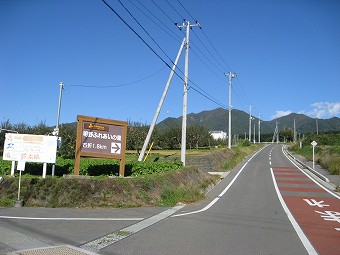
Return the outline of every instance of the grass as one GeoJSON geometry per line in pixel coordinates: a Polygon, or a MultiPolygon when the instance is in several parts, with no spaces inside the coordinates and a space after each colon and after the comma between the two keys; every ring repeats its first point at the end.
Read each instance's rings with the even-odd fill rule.
{"type": "Polygon", "coordinates": [[[257,145],[244,146],[240,146],[234,147],[232,151],[233,155],[229,158],[229,160],[225,162],[223,166],[225,170],[230,170],[237,166],[245,157],[251,154],[259,149],[264,146],[261,144],[255,144],[257,145]]]}
{"type": "MultiPolygon", "coordinates": [[[[28,175],[23,175],[21,196],[24,200],[25,206],[50,207],[73,207],[86,208],[109,207],[122,207],[173,206],[180,203],[191,203],[204,199],[206,190],[213,185],[219,180],[219,176],[212,176],[194,166],[190,167],[184,167],[179,170],[125,178],[102,176],[87,178],[72,178],[74,179],[52,177],[48,176],[44,180],[40,176],[28,175]]],[[[260,146],[251,145],[247,146],[236,147],[231,150],[227,149],[193,150],[187,150],[187,156],[189,157],[213,159],[214,162],[211,167],[219,167],[218,164],[225,164],[226,169],[231,169],[235,166],[248,155],[258,149],[260,146]],[[221,158],[220,155],[228,156],[221,158]]],[[[11,206],[14,199],[16,199],[18,187],[18,179],[13,177],[6,176],[0,186],[0,206],[11,206]]],[[[165,161],[179,161],[180,157],[180,151],[167,150],[169,151],[153,151],[146,161],[150,162],[165,159],[165,161]]],[[[132,162],[137,160],[137,155],[127,153],[127,162],[132,162]]]]}
{"type": "MultiPolygon", "coordinates": [[[[108,207],[121,207],[125,208],[129,207],[152,206],[172,206],[178,203],[189,203],[197,201],[204,197],[204,191],[203,187],[213,184],[217,181],[216,177],[204,173],[194,168],[187,167],[177,171],[130,178],[113,178],[99,179],[95,178],[85,179],[76,179],[56,178],[48,177],[44,179],[40,177],[28,176],[22,179],[21,188],[21,197],[25,202],[25,206],[36,207],[74,207],[85,208],[108,207]]],[[[18,179],[11,177],[5,177],[0,186],[0,206],[10,206],[17,195],[18,185],[18,179]]]]}
{"type": "MultiPolygon", "coordinates": [[[[319,164],[330,172],[330,174],[336,175],[340,175],[340,146],[335,146],[319,145],[315,147],[315,162],[319,164]]],[[[304,145],[301,149],[296,145],[292,146],[290,146],[290,150],[292,150],[296,153],[303,156],[304,157],[308,160],[312,161],[313,159],[313,150],[311,145],[304,145]]]]}

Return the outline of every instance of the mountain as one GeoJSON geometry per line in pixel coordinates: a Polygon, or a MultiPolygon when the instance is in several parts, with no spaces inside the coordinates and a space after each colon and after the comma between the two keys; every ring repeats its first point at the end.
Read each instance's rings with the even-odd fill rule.
{"type": "MultiPolygon", "coordinates": [[[[288,129],[294,129],[294,120],[295,118],[296,133],[315,133],[318,127],[318,132],[340,131],[340,118],[334,117],[330,119],[315,119],[302,114],[291,113],[291,114],[269,121],[265,121],[261,120],[261,133],[274,133],[277,121],[279,130],[288,129]]],[[[216,108],[215,110],[203,111],[199,113],[191,113],[187,115],[187,126],[194,125],[198,125],[203,126],[212,131],[219,130],[227,132],[228,128],[228,110],[221,108],[216,108]]],[[[237,134],[249,133],[249,113],[235,109],[232,109],[232,133],[237,134]]],[[[181,126],[182,122],[182,117],[176,118],[168,118],[157,124],[157,127],[160,131],[176,125],[181,126]]],[[[256,131],[258,128],[258,123],[259,119],[253,116],[252,125],[252,133],[254,125],[255,124],[256,131]]]]}

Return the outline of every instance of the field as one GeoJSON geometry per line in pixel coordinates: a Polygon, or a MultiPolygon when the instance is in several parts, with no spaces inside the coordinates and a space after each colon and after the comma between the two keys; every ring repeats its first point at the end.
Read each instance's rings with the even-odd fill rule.
{"type": "MultiPolygon", "coordinates": [[[[225,171],[230,170],[245,157],[260,147],[251,145],[244,147],[236,147],[232,149],[191,150],[187,152],[187,166],[183,167],[180,161],[180,151],[153,151],[145,162],[136,163],[137,155],[133,152],[127,153],[126,170],[131,166],[130,172],[126,171],[129,175],[124,178],[117,177],[116,168],[118,164],[99,159],[82,159],[83,169],[88,175],[83,175],[79,177],[68,175],[63,178],[57,176],[53,177],[41,178],[41,164],[29,164],[32,172],[26,172],[22,177],[21,197],[24,201],[25,206],[54,207],[127,207],[150,206],[172,206],[179,203],[191,203],[205,198],[206,191],[218,182],[219,177],[210,175],[206,171],[225,171]],[[96,176],[88,174],[92,171],[96,176]]],[[[0,206],[11,206],[17,195],[18,185],[18,178],[6,175],[0,186],[0,206]]],[[[57,159],[56,172],[61,169],[70,172],[73,166],[72,160],[57,159]]],[[[7,168],[11,162],[5,162],[7,168]]],[[[4,170],[7,174],[9,169],[4,170]]],[[[3,167],[4,162],[0,162],[3,167]]]]}

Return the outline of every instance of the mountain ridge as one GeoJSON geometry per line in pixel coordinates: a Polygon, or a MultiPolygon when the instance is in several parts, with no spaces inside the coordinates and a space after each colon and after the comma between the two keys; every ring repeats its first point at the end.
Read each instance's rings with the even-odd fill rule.
{"type": "MultiPolygon", "coordinates": [[[[316,119],[303,114],[293,113],[268,121],[260,120],[261,133],[274,133],[277,121],[279,130],[290,129],[294,129],[294,118],[295,120],[296,133],[307,133],[326,132],[340,132],[340,118],[334,117],[327,119],[316,119]]],[[[211,131],[218,130],[227,132],[228,128],[228,110],[221,108],[217,108],[212,110],[207,110],[197,113],[191,113],[187,115],[187,126],[194,125],[200,125],[205,127],[211,131]]],[[[249,132],[249,113],[236,109],[232,109],[232,134],[241,134],[249,132]]],[[[160,131],[168,128],[172,126],[180,126],[182,123],[182,117],[175,118],[173,117],[169,117],[158,123],[157,127],[160,131]]],[[[259,119],[252,115],[252,133],[254,125],[257,133],[259,119]]]]}

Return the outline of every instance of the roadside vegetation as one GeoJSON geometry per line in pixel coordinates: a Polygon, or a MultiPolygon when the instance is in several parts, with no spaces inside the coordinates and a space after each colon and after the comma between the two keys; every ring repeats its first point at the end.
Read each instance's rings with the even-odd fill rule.
{"type": "MultiPolygon", "coordinates": [[[[53,178],[51,174],[52,164],[47,164],[47,178],[42,178],[42,163],[27,162],[22,177],[20,196],[25,206],[50,207],[77,207],[82,208],[105,207],[171,206],[181,203],[192,203],[205,198],[206,192],[220,180],[219,176],[207,174],[211,171],[228,171],[232,169],[247,156],[258,149],[261,145],[254,145],[246,141],[240,142],[230,150],[225,148],[225,141],[212,139],[207,129],[197,126],[188,127],[188,146],[186,155],[187,161],[187,166],[183,167],[180,157],[181,128],[177,127],[172,127],[160,133],[156,131],[152,139],[156,141],[149,156],[142,162],[137,162],[138,154],[148,129],[143,125],[132,123],[129,127],[127,138],[127,147],[125,165],[125,178],[119,178],[119,161],[114,160],[82,157],[80,167],[80,176],[73,176],[76,127],[71,125],[62,125],[59,134],[62,138],[62,145],[59,149],[53,178]]],[[[0,174],[3,178],[0,184],[0,206],[13,206],[13,200],[17,200],[18,184],[18,172],[15,170],[15,177],[10,177],[11,161],[4,161],[0,158],[0,174]]],[[[11,125],[8,121],[1,124],[1,128],[27,134],[51,134],[53,128],[47,127],[44,123],[31,127],[24,124],[11,125]]],[[[0,155],[4,142],[4,132],[0,133],[0,155]]]]}
{"type": "Polygon", "coordinates": [[[314,134],[308,136],[302,140],[302,149],[299,143],[290,146],[290,150],[303,156],[308,160],[312,160],[313,155],[312,154],[312,147],[311,142],[316,140],[317,144],[315,148],[315,162],[319,164],[329,171],[332,175],[340,175],[340,134],[324,134],[318,135],[314,134]]]}

